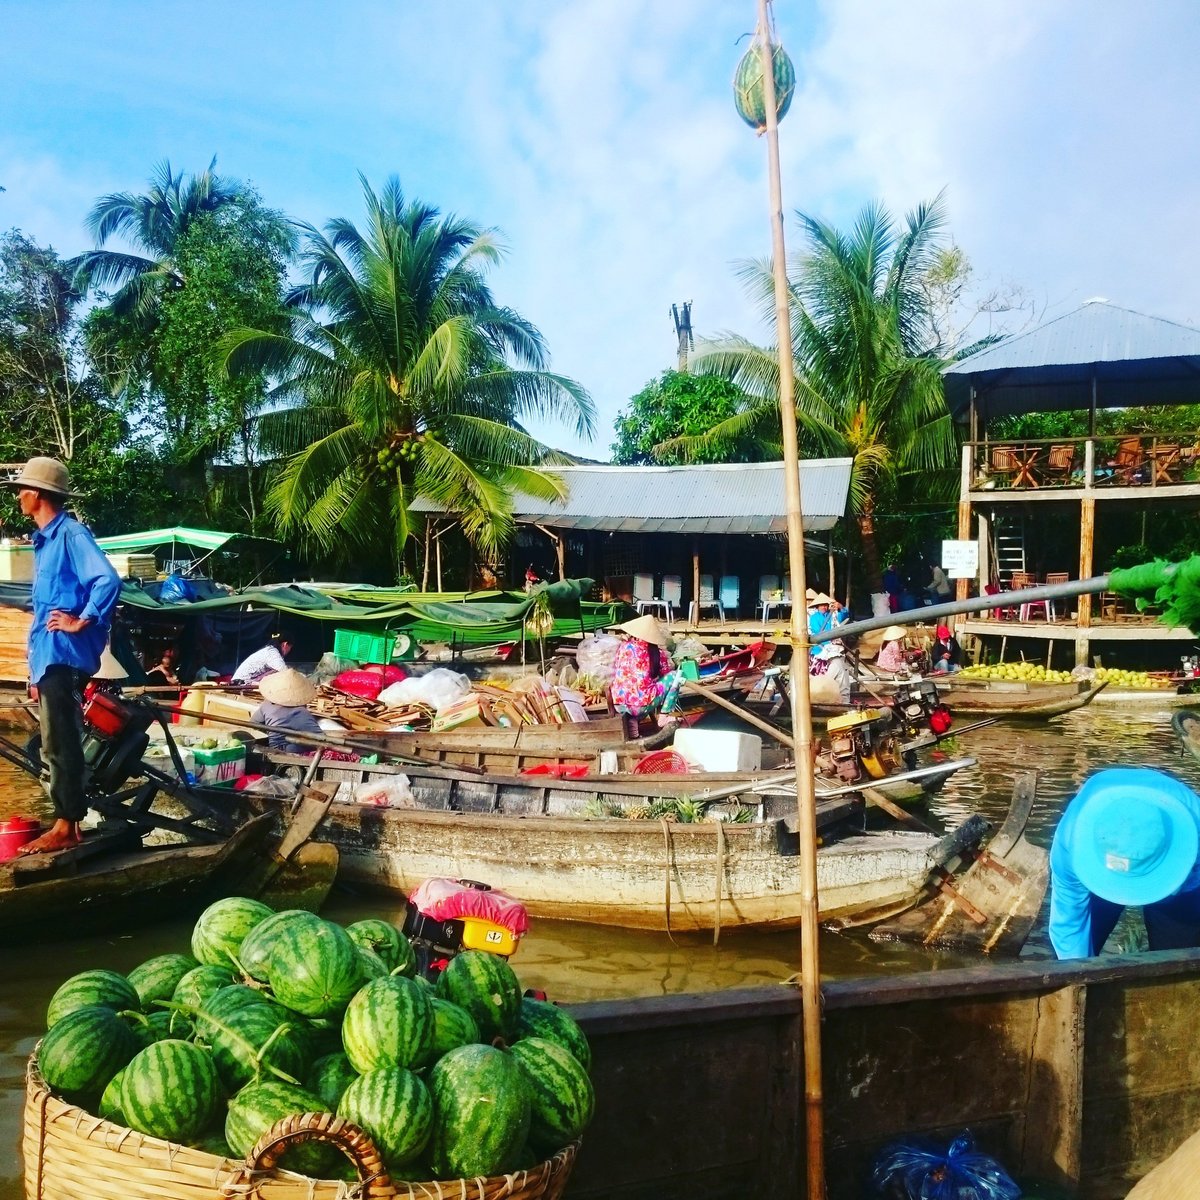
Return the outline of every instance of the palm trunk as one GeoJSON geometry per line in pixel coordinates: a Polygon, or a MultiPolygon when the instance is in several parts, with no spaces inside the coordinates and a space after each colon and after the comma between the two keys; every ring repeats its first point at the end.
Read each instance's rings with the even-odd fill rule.
{"type": "Polygon", "coordinates": [[[858,530],[863,553],[865,573],[872,592],[879,592],[883,590],[881,570],[875,534],[873,501],[868,500],[857,517],[858,530]]]}

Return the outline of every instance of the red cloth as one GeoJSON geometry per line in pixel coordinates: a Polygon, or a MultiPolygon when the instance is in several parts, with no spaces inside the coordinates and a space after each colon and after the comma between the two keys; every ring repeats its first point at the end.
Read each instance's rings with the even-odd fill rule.
{"type": "Polygon", "coordinates": [[[505,893],[495,890],[483,891],[469,887],[456,880],[436,877],[424,881],[410,894],[410,899],[421,913],[436,920],[456,919],[471,916],[486,919],[509,930],[515,936],[522,936],[530,927],[524,904],[505,893]]]}

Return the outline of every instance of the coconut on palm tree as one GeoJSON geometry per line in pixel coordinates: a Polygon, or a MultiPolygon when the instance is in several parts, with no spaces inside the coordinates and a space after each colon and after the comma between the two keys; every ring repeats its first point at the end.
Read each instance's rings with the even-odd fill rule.
{"type": "MultiPolygon", "coordinates": [[[[853,459],[850,494],[869,578],[878,586],[881,576],[874,521],[881,491],[901,475],[918,473],[933,478],[953,465],[957,441],[944,400],[940,372],[944,362],[921,279],[936,258],[944,214],[941,196],[909,213],[898,231],[886,209],[876,203],[866,207],[847,234],[803,213],[797,214],[808,245],[791,265],[790,318],[800,443],[811,453],[853,459]]],[[[741,411],[696,439],[682,439],[680,444],[717,445],[755,434],[766,443],[779,435],[779,373],[776,347],[760,347],[745,337],[730,335],[701,348],[695,369],[725,377],[738,385],[748,398],[741,411]]],[[[772,264],[756,259],[738,270],[767,320],[774,316],[772,264]]]]}
{"type": "Polygon", "coordinates": [[[302,263],[309,278],[290,295],[291,327],[284,335],[250,328],[232,332],[220,346],[228,370],[267,370],[276,381],[278,408],[260,421],[264,444],[285,456],[267,501],[282,527],[322,547],[367,550],[385,543],[398,566],[412,532],[411,503],[421,495],[457,514],[469,539],[488,556],[495,553],[511,531],[511,496],[516,489],[545,500],[563,496],[563,485],[545,466],[557,458],[521,424],[530,417],[566,419],[577,434],[591,436],[595,417],[591,401],[579,384],[546,370],[547,354],[540,333],[516,312],[494,302],[484,271],[501,257],[494,235],[405,196],[395,178],[377,195],[363,179],[368,222],[362,231],[345,218],[329,222],[324,232],[305,225],[302,263]]]}

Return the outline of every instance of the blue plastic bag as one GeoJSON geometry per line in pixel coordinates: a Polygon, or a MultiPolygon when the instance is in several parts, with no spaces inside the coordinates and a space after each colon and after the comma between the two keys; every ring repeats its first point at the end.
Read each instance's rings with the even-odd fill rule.
{"type": "Polygon", "coordinates": [[[196,591],[192,584],[182,576],[177,574],[171,574],[162,582],[159,592],[159,601],[165,603],[174,603],[188,601],[194,601],[197,597],[196,591]]]}
{"type": "Polygon", "coordinates": [[[995,1159],[976,1150],[971,1132],[965,1130],[946,1148],[931,1141],[917,1138],[905,1139],[885,1147],[876,1160],[873,1177],[876,1194],[883,1200],[1020,1200],[1022,1190],[995,1159]]]}

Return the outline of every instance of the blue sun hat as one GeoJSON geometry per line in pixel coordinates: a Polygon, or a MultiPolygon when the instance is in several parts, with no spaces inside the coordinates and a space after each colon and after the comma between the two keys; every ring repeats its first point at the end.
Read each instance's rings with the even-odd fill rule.
{"type": "Polygon", "coordinates": [[[1196,865],[1200,843],[1200,831],[1192,811],[1198,799],[1187,787],[1167,774],[1147,768],[1112,768],[1098,772],[1084,783],[1072,804],[1076,811],[1069,849],[1071,868],[1086,888],[1095,895],[1116,904],[1135,906],[1154,903],[1176,893],[1196,865]]]}

